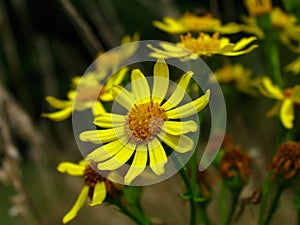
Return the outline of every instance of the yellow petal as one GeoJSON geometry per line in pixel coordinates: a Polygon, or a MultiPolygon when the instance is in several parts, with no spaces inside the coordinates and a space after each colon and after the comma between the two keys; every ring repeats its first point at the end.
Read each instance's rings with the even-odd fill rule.
{"type": "Polygon", "coordinates": [[[109,128],[121,126],[124,126],[126,118],[124,115],[120,115],[111,113],[102,113],[95,118],[94,123],[96,125],[103,128],[109,128]]]}
{"type": "Polygon", "coordinates": [[[49,113],[42,113],[41,116],[47,118],[48,118],[54,121],[59,122],[64,120],[70,117],[72,113],[72,106],[69,106],[61,110],[55,112],[49,113]]]}
{"type": "Polygon", "coordinates": [[[262,88],[264,88],[265,89],[260,89],[262,93],[263,94],[267,97],[276,99],[280,100],[283,99],[283,94],[281,90],[278,86],[274,85],[269,77],[263,77],[262,80],[262,88]]]}
{"type": "Polygon", "coordinates": [[[135,151],[135,145],[129,142],[113,157],[102,163],[99,163],[98,165],[98,169],[101,170],[114,170],[120,167],[126,163],[131,157],[132,155],[135,151]]]}
{"type": "Polygon", "coordinates": [[[159,136],[163,141],[165,143],[169,146],[176,151],[180,153],[185,153],[193,149],[194,143],[194,141],[190,138],[185,135],[180,135],[176,136],[168,134],[164,134],[166,135],[159,135],[159,136]]]}
{"type": "Polygon", "coordinates": [[[106,196],[106,186],[104,182],[97,182],[94,189],[92,198],[92,202],[88,205],[93,206],[100,204],[105,200],[106,196]]]}
{"type": "Polygon", "coordinates": [[[115,100],[116,101],[122,106],[129,111],[131,111],[130,110],[134,104],[135,103],[134,99],[130,93],[124,88],[120,86],[114,85],[110,90],[111,93],[115,100]]]}
{"type": "Polygon", "coordinates": [[[99,98],[100,100],[106,102],[113,101],[114,97],[112,95],[109,91],[109,88],[108,91],[105,92],[100,95],[99,98]]]}
{"type": "Polygon", "coordinates": [[[207,90],[205,94],[197,99],[191,102],[166,112],[166,116],[167,115],[169,119],[175,119],[184,118],[192,115],[197,113],[203,109],[208,103],[209,98],[210,94],[210,90],[207,90]]]}
{"type": "Polygon", "coordinates": [[[167,162],[167,157],[164,149],[160,142],[155,138],[156,139],[154,139],[148,143],[149,154],[150,162],[150,168],[152,169],[155,174],[160,175],[164,173],[165,171],[164,166],[167,162]]]}
{"type": "Polygon", "coordinates": [[[94,116],[98,116],[97,115],[105,113],[106,111],[104,107],[100,101],[96,101],[94,105],[94,107],[92,107],[94,116]]]}
{"type": "Polygon", "coordinates": [[[147,150],[146,146],[142,145],[138,145],[137,148],[132,164],[129,169],[125,177],[124,178],[124,183],[128,185],[139,175],[143,172],[146,166],[148,153],[147,150]]]}
{"type": "Polygon", "coordinates": [[[222,55],[229,56],[236,56],[250,53],[250,52],[259,47],[258,45],[251,45],[250,47],[244,50],[231,52],[222,52],[222,55]]]}
{"type": "Polygon", "coordinates": [[[131,81],[132,91],[134,96],[138,103],[150,102],[150,91],[147,79],[145,77],[142,72],[138,69],[134,69],[131,74],[131,81]]]}
{"type": "Polygon", "coordinates": [[[46,99],[46,100],[53,108],[58,109],[62,109],[73,104],[71,103],[73,102],[65,100],[61,100],[51,96],[47,96],[46,99]]]}
{"type": "Polygon", "coordinates": [[[123,68],[109,78],[104,87],[105,90],[108,90],[114,86],[112,85],[118,85],[123,81],[125,76],[129,69],[130,68],[126,67],[123,68]]]}
{"type": "MultiPolygon", "coordinates": [[[[191,52],[190,51],[179,46],[177,51],[175,52],[172,51],[173,47],[173,44],[171,48],[167,48],[164,50],[159,49],[154,47],[150,44],[147,44],[147,47],[153,50],[155,52],[150,53],[150,56],[160,58],[171,58],[169,57],[179,58],[184,57],[191,54],[191,52]],[[178,50],[181,49],[181,51],[178,50]]],[[[165,46],[167,46],[166,44],[165,46]]],[[[171,46],[170,44],[169,46],[171,46]]]]}
{"type": "Polygon", "coordinates": [[[81,191],[74,205],[71,209],[63,218],[63,223],[65,224],[67,223],[76,217],[78,212],[83,206],[85,203],[88,196],[89,188],[89,186],[85,185],[84,186],[81,191]]]}
{"type": "Polygon", "coordinates": [[[253,36],[252,37],[244,38],[241,39],[236,43],[234,48],[233,51],[238,51],[242,49],[249,44],[254,41],[258,39],[257,38],[253,36]]]}
{"type": "Polygon", "coordinates": [[[86,167],[84,166],[69,162],[62,162],[57,166],[57,170],[61,173],[66,173],[73,176],[82,176],[86,167]]]}
{"type": "Polygon", "coordinates": [[[188,120],[190,121],[183,121],[185,122],[177,121],[166,121],[164,122],[165,126],[163,126],[164,131],[169,134],[174,135],[179,135],[197,131],[197,129],[198,127],[196,122],[192,120],[188,120]]]}
{"type": "Polygon", "coordinates": [[[280,111],[280,118],[283,125],[286,129],[291,129],[293,128],[294,112],[293,103],[291,99],[285,99],[282,104],[280,111]]]}
{"type": "Polygon", "coordinates": [[[165,97],[168,89],[169,83],[169,70],[167,65],[163,59],[158,59],[154,67],[154,78],[153,82],[152,99],[153,100],[156,102],[161,103],[162,99],[163,101],[165,97]]]}
{"type": "Polygon", "coordinates": [[[89,161],[94,160],[92,161],[99,162],[104,161],[114,156],[123,148],[124,148],[124,140],[117,140],[112,142],[111,142],[96,149],[89,154],[87,155],[86,160],[89,161]]]}
{"type": "Polygon", "coordinates": [[[189,83],[192,76],[193,76],[193,72],[189,71],[183,75],[178,84],[178,85],[170,97],[162,106],[165,110],[168,110],[172,108],[177,106],[182,100],[186,92],[185,91],[189,83]]]}
{"type": "Polygon", "coordinates": [[[124,137],[124,127],[119,127],[115,128],[102,130],[95,130],[85,131],[81,133],[80,133],[79,137],[81,141],[86,142],[90,142],[96,144],[102,144],[104,143],[113,141],[122,137],[123,135],[124,137]]]}

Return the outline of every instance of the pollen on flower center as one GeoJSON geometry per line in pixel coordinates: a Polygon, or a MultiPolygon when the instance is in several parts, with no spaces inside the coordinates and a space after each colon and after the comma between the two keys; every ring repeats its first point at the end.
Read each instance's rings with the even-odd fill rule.
{"type": "Polygon", "coordinates": [[[83,173],[84,179],[84,183],[90,187],[90,188],[94,188],[97,182],[102,181],[104,181],[104,178],[99,174],[91,167],[88,165],[84,171],[84,175],[83,173]]]}
{"type": "Polygon", "coordinates": [[[151,102],[139,104],[134,105],[130,111],[127,116],[126,126],[127,134],[129,139],[138,142],[146,141],[152,138],[160,131],[163,124],[168,118],[166,114],[164,109],[160,107],[160,105],[151,101],[151,102]]]}
{"type": "Polygon", "coordinates": [[[212,37],[207,36],[206,37],[204,33],[200,33],[197,39],[192,37],[190,33],[186,34],[188,35],[181,35],[181,41],[180,43],[186,48],[196,53],[200,51],[215,51],[219,50],[220,46],[219,33],[214,33],[212,37]]]}

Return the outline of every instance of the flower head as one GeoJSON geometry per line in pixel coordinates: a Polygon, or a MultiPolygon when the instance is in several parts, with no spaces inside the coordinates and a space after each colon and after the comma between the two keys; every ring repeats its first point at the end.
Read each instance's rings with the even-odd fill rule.
{"type": "Polygon", "coordinates": [[[260,92],[265,96],[269,98],[278,100],[278,102],[271,108],[267,114],[270,117],[279,114],[281,122],[286,129],[291,129],[293,128],[294,114],[294,105],[296,104],[300,104],[300,85],[296,85],[295,87],[282,90],[277,86],[273,84],[269,77],[263,77],[261,81],[261,85],[259,87],[260,92]]]}
{"type": "Polygon", "coordinates": [[[104,145],[91,152],[86,158],[89,161],[98,162],[97,166],[99,170],[114,170],[120,168],[126,163],[131,164],[124,179],[124,184],[129,184],[139,175],[144,171],[147,163],[156,175],[164,174],[164,166],[167,162],[167,156],[165,150],[160,142],[162,141],[177,152],[184,153],[192,150],[194,145],[194,141],[184,134],[197,131],[197,124],[192,120],[187,120],[182,122],[177,120],[182,118],[186,118],[200,111],[207,105],[210,92],[208,89],[204,95],[197,99],[184,105],[178,106],[182,101],[184,97],[186,88],[192,76],[192,72],[188,72],[184,74],[176,88],[166,101],[165,98],[169,89],[169,70],[167,64],[162,60],[158,60],[154,67],[154,73],[152,90],[150,90],[149,84],[146,78],[139,69],[134,69],[131,74],[131,85],[132,93],[120,86],[114,86],[111,90],[116,102],[126,110],[126,114],[107,113],[96,116],[94,123],[101,129],[82,132],[79,137],[83,141],[104,145]]]}
{"type": "Polygon", "coordinates": [[[245,68],[243,65],[239,64],[231,65],[232,64],[228,64],[214,72],[215,77],[219,83],[234,83],[237,89],[242,92],[252,95],[256,95],[256,91],[254,89],[257,85],[257,79],[253,79],[251,78],[252,72],[249,68],[245,68]]]}
{"type": "Polygon", "coordinates": [[[177,46],[172,45],[164,43],[159,44],[164,49],[162,50],[154,47],[150,45],[147,46],[155,51],[149,56],[160,58],[180,58],[185,60],[192,59],[197,59],[197,56],[207,56],[209,57],[218,54],[228,56],[236,56],[249,53],[254,49],[258,47],[257,45],[252,45],[246,49],[243,49],[252,42],[256,40],[256,37],[243,38],[236,43],[230,43],[230,40],[227,38],[220,38],[219,33],[215,33],[211,36],[201,32],[197,38],[191,37],[193,36],[189,33],[186,35],[181,35],[181,41],[177,43],[177,46]]]}
{"type": "Polygon", "coordinates": [[[88,198],[92,199],[91,200],[90,206],[101,204],[105,200],[107,193],[113,194],[116,190],[115,186],[110,181],[103,177],[90,166],[86,161],[82,160],[77,164],[70,162],[63,162],[58,165],[57,170],[62,173],[66,173],[72,176],[82,176],[84,181],[83,183],[83,187],[74,205],[69,212],[65,215],[63,219],[63,223],[65,224],[75,218],[79,211],[83,206],[88,198]]]}
{"type": "Polygon", "coordinates": [[[230,179],[239,176],[244,184],[251,173],[250,166],[250,156],[245,153],[238,147],[233,145],[228,145],[230,146],[225,149],[225,152],[220,163],[220,172],[222,177],[230,179]]]}
{"type": "Polygon", "coordinates": [[[71,116],[73,110],[82,111],[89,109],[92,109],[94,113],[104,113],[105,109],[100,101],[112,101],[113,99],[111,94],[109,91],[113,84],[120,84],[129,68],[125,67],[117,73],[112,76],[105,84],[103,84],[105,79],[101,74],[97,74],[93,72],[87,73],[83,78],[79,76],[73,78],[72,83],[72,88],[67,94],[68,100],[61,100],[51,96],[47,96],[46,101],[54,108],[59,110],[54,112],[48,113],[42,113],[42,116],[50,119],[56,121],[62,121],[66,119],[71,116]],[[81,84],[78,86],[79,82],[81,84]]]}
{"type": "Polygon", "coordinates": [[[295,177],[300,176],[300,144],[296,142],[291,141],[287,141],[279,146],[277,152],[273,158],[271,168],[274,172],[273,176],[273,180],[280,176],[283,176],[286,180],[291,179],[295,177]]]}
{"type": "Polygon", "coordinates": [[[185,13],[182,17],[176,19],[169,17],[164,17],[163,22],[157,21],[153,21],[153,25],[161,30],[171,34],[180,34],[188,32],[217,32],[225,34],[230,34],[239,32],[241,30],[237,24],[233,23],[222,25],[221,21],[215,18],[210,14],[206,14],[202,16],[195,15],[190,13],[185,13]]]}
{"type": "Polygon", "coordinates": [[[267,14],[271,11],[272,7],[272,1],[270,0],[245,0],[245,4],[248,11],[251,16],[256,16],[260,15],[267,14]]]}

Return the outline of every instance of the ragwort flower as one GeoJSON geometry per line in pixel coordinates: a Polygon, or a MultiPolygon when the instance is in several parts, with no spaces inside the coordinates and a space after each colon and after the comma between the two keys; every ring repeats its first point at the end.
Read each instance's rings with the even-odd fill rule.
{"type": "Polygon", "coordinates": [[[169,89],[169,70],[167,64],[163,61],[158,60],[154,67],[153,86],[151,91],[148,81],[139,69],[134,69],[131,74],[132,87],[132,92],[127,91],[124,87],[115,86],[110,90],[115,97],[115,101],[127,111],[126,115],[111,113],[102,114],[96,117],[94,123],[99,127],[108,129],[85,131],[80,134],[81,141],[91,142],[97,144],[105,144],[88,154],[85,160],[96,162],[99,170],[114,170],[121,167],[133,158],[129,169],[124,178],[124,183],[129,184],[139,175],[144,171],[148,161],[151,169],[157,175],[162,175],[164,172],[164,166],[167,162],[167,155],[160,141],[162,141],[177,152],[181,153],[185,153],[193,149],[194,143],[192,139],[185,135],[190,132],[195,132],[198,128],[197,124],[192,120],[183,121],[183,122],[177,120],[181,118],[185,118],[197,113],[207,105],[210,92],[208,89],[205,94],[199,98],[182,106],[178,106],[182,101],[185,94],[185,90],[192,76],[192,72],[188,72],[184,74],[176,88],[168,99],[164,100],[169,89]]]}
{"type": "Polygon", "coordinates": [[[118,186],[114,186],[114,184],[102,176],[91,167],[86,161],[82,160],[77,164],[70,162],[63,162],[58,165],[57,170],[62,173],[66,173],[72,176],[83,176],[84,180],[83,187],[75,203],[69,212],[64,216],[62,221],[65,224],[69,222],[75,218],[79,211],[83,206],[88,198],[92,199],[91,200],[90,206],[94,206],[100,204],[105,200],[107,193],[113,194],[117,190],[118,186]]]}
{"type": "Polygon", "coordinates": [[[216,79],[218,82],[223,83],[234,83],[237,89],[242,92],[248,94],[253,95],[253,96],[257,95],[256,90],[255,92],[258,83],[258,79],[254,78],[252,80],[252,72],[249,68],[245,68],[242,64],[238,64],[230,65],[232,64],[228,64],[223,67],[215,71],[214,74],[215,75],[213,79],[216,79]]]}
{"type": "Polygon", "coordinates": [[[68,100],[61,100],[51,96],[47,96],[46,101],[54,108],[59,110],[54,112],[48,113],[42,113],[42,116],[50,119],[54,121],[62,121],[70,117],[72,113],[72,110],[83,111],[88,109],[92,109],[94,113],[104,113],[105,109],[100,101],[95,102],[95,98],[102,101],[112,101],[113,97],[109,91],[113,84],[120,84],[129,68],[125,67],[117,73],[115,74],[104,84],[105,76],[91,72],[87,73],[84,77],[77,76],[72,79],[72,88],[67,94],[68,100]],[[80,82],[81,78],[83,80],[80,82]],[[80,83],[78,87],[79,81],[80,83]]]}
{"type": "Polygon", "coordinates": [[[246,54],[258,47],[258,45],[252,45],[246,49],[243,49],[258,38],[255,37],[243,38],[236,43],[230,43],[229,39],[224,37],[220,38],[219,33],[215,33],[211,36],[201,32],[197,38],[191,37],[193,36],[189,33],[186,35],[181,35],[181,41],[177,43],[177,46],[165,43],[161,43],[160,45],[163,49],[159,49],[152,46],[153,45],[148,45],[148,47],[155,51],[151,53],[150,52],[150,56],[160,58],[180,58],[183,60],[196,59],[200,56],[206,56],[210,57],[216,54],[228,56],[236,56],[246,54]]]}
{"type": "Polygon", "coordinates": [[[300,104],[300,85],[296,85],[295,87],[282,90],[277,86],[273,84],[269,77],[263,77],[261,83],[259,87],[260,92],[266,97],[278,100],[278,102],[268,111],[267,116],[271,117],[279,114],[281,122],[286,129],[291,129],[293,128],[294,114],[294,104],[300,104]]]}
{"type": "Polygon", "coordinates": [[[234,23],[230,23],[223,25],[220,20],[215,18],[210,14],[206,14],[202,16],[195,15],[190,13],[185,13],[182,17],[176,19],[169,17],[164,17],[163,22],[157,21],[153,21],[153,25],[159,29],[171,34],[180,34],[188,32],[218,32],[224,34],[231,34],[236,33],[240,31],[240,29],[238,25],[234,23]]]}
{"type": "Polygon", "coordinates": [[[222,177],[231,179],[237,176],[240,176],[242,183],[244,184],[251,173],[250,164],[250,156],[243,152],[239,147],[232,145],[228,146],[230,147],[225,148],[225,152],[221,160],[220,165],[220,172],[222,177]]]}
{"type": "Polygon", "coordinates": [[[260,15],[267,14],[272,10],[272,1],[270,0],[246,0],[245,3],[245,5],[248,10],[248,11],[251,16],[256,16],[260,15]]]}
{"type": "Polygon", "coordinates": [[[273,158],[272,162],[271,167],[274,173],[273,175],[273,179],[276,179],[276,177],[283,176],[283,178],[287,180],[295,177],[300,176],[300,144],[296,142],[291,141],[287,141],[279,146],[277,152],[273,158]]]}

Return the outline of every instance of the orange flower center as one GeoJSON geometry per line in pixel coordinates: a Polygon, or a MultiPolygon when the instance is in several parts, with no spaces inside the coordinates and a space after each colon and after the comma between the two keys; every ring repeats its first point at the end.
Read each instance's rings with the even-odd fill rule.
{"type": "Polygon", "coordinates": [[[152,139],[156,134],[160,132],[164,121],[168,120],[167,116],[164,109],[160,107],[160,105],[151,101],[151,102],[134,105],[128,114],[126,124],[127,133],[129,139],[139,143],[139,142],[148,141],[152,139]]]}
{"type": "Polygon", "coordinates": [[[97,182],[102,181],[104,181],[104,178],[91,167],[88,165],[84,171],[84,183],[90,187],[90,188],[94,188],[97,182]]]}
{"type": "Polygon", "coordinates": [[[293,90],[293,88],[288,88],[284,90],[284,96],[287,98],[291,97],[293,90]]]}
{"type": "Polygon", "coordinates": [[[220,48],[220,46],[219,33],[214,33],[211,37],[202,33],[200,33],[197,39],[193,38],[189,32],[187,35],[181,35],[181,40],[180,44],[184,47],[190,50],[195,53],[200,54],[202,54],[206,52],[217,52],[220,48]]]}

